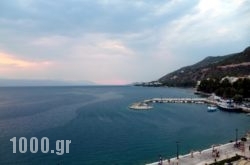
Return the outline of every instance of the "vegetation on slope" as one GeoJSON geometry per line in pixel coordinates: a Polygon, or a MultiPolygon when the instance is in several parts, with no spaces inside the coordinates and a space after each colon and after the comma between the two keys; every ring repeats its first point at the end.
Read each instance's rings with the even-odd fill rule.
{"type": "Polygon", "coordinates": [[[225,80],[221,81],[217,79],[209,79],[203,80],[201,81],[199,86],[198,86],[197,90],[200,91],[207,93],[215,93],[215,94],[224,98],[232,98],[235,100],[240,102],[244,98],[250,98],[250,79],[246,78],[242,79],[239,79],[236,81],[232,83],[230,83],[228,79],[223,79],[225,80]]]}
{"type": "Polygon", "coordinates": [[[220,79],[226,76],[243,76],[250,75],[250,46],[243,51],[243,52],[227,55],[226,56],[208,57],[201,61],[195,64],[190,66],[184,67],[178,70],[168,74],[164,76],[158,80],[161,84],[168,86],[191,87],[196,85],[197,81],[206,79],[210,78],[215,79],[220,79]]]}

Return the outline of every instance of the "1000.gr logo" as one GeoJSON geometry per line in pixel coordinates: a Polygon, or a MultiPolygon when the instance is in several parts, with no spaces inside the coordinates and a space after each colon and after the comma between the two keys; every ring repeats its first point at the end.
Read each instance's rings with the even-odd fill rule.
{"type": "MultiPolygon", "coordinates": [[[[49,141],[50,140],[46,137],[42,137],[40,141],[40,149],[42,153],[55,153],[58,155],[63,155],[64,153],[69,153],[69,146],[71,142],[71,140],[57,140],[56,143],[56,153],[54,149],[50,150],[49,141]],[[65,150],[64,149],[65,146],[65,150]]],[[[39,142],[38,138],[35,137],[31,137],[29,141],[29,151],[32,153],[37,153],[39,149],[39,142]]],[[[26,153],[28,149],[28,143],[27,138],[24,137],[20,137],[18,141],[19,151],[21,153],[26,153]]],[[[13,153],[16,153],[17,151],[17,139],[18,138],[14,137],[9,140],[13,143],[13,153]]]]}

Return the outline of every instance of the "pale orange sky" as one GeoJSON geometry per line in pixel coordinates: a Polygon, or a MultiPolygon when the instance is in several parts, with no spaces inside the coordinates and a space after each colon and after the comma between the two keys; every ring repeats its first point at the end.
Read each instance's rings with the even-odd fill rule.
{"type": "Polygon", "coordinates": [[[86,80],[101,84],[125,84],[135,82],[156,80],[168,73],[187,65],[193,64],[208,56],[224,55],[241,51],[249,46],[250,30],[250,21],[246,21],[250,16],[250,1],[244,0],[209,0],[202,0],[192,1],[180,0],[158,1],[118,1],[114,0],[106,1],[72,1],[68,0],[56,1],[45,0],[41,1],[29,0],[21,0],[17,2],[11,1],[0,1],[0,78],[37,79],[51,79],[71,81],[82,81],[86,80]]]}

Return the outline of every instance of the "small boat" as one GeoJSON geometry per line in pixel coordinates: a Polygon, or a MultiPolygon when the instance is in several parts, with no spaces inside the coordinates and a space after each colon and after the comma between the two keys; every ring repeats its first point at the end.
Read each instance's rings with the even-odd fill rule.
{"type": "Polygon", "coordinates": [[[214,105],[209,105],[207,108],[207,112],[213,112],[217,111],[217,107],[214,105]]]}

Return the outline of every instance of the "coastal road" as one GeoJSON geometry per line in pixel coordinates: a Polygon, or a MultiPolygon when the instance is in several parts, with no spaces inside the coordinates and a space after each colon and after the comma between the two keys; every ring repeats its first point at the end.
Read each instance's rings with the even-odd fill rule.
{"type": "MultiPolygon", "coordinates": [[[[248,157],[249,159],[250,157],[250,153],[249,148],[250,144],[250,140],[249,137],[245,143],[244,141],[244,150],[243,147],[235,147],[235,142],[225,144],[212,147],[208,149],[204,150],[200,152],[199,151],[191,153],[186,155],[181,156],[180,155],[178,160],[175,158],[170,159],[170,164],[168,160],[164,160],[162,165],[202,165],[209,164],[215,162],[215,158],[217,162],[218,161],[222,160],[235,156],[236,154],[248,157]],[[217,153],[219,157],[216,157],[216,153],[217,153]],[[214,149],[214,153],[213,151],[214,149]]],[[[154,162],[156,163],[148,164],[149,165],[158,165],[159,162],[154,162]]]]}

